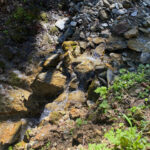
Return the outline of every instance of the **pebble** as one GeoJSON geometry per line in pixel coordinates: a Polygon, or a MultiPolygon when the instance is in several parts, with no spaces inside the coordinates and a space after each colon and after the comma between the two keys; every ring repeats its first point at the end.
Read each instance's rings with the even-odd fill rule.
{"type": "Polygon", "coordinates": [[[138,11],[137,10],[133,12],[132,11],[131,16],[135,17],[136,15],[137,17],[138,11]]]}
{"type": "Polygon", "coordinates": [[[77,22],[73,21],[71,21],[70,25],[74,27],[77,25],[77,22]]]}

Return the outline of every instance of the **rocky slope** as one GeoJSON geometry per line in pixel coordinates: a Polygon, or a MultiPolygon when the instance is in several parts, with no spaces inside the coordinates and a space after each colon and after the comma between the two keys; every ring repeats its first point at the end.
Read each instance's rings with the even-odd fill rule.
{"type": "MultiPolygon", "coordinates": [[[[110,101],[111,108],[108,114],[100,115],[100,112],[95,111],[101,100],[98,100],[99,95],[94,92],[95,88],[103,86],[110,87],[116,77],[120,74],[119,69],[124,68],[130,71],[136,72],[138,64],[150,64],[150,4],[149,0],[68,0],[59,1],[47,0],[42,1],[28,0],[11,0],[9,1],[0,1],[1,10],[0,11],[0,108],[0,148],[5,150],[9,148],[14,150],[43,149],[48,149],[59,150],[87,148],[89,143],[101,143],[105,130],[110,129],[115,121],[113,119],[125,110],[133,106],[137,106],[137,101],[143,103],[144,98],[135,99],[136,96],[124,93],[125,97],[134,99],[131,104],[125,100],[123,104],[110,101]],[[119,109],[117,113],[113,110],[119,109]]],[[[135,94],[140,88],[138,87],[133,90],[135,94]]],[[[118,123],[126,121],[122,119],[118,119],[118,123]]],[[[149,79],[145,86],[150,86],[149,79]]],[[[145,115],[150,111],[146,110],[143,114],[145,115]]],[[[111,94],[109,100],[114,96],[111,94]]],[[[149,120],[149,115],[146,119],[149,120]]]]}

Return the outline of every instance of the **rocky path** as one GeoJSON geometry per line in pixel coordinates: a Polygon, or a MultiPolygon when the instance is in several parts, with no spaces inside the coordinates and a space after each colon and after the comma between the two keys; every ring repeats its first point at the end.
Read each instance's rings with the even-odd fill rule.
{"type": "Polygon", "coordinates": [[[0,149],[27,150],[35,149],[70,150],[83,148],[87,149],[88,143],[100,143],[105,129],[112,127],[111,119],[117,115],[110,111],[108,116],[100,116],[100,120],[96,120],[95,117],[87,123],[87,119],[96,107],[96,102],[99,97],[94,91],[97,87],[104,86],[109,87],[113,81],[115,77],[119,75],[119,69],[125,68],[131,71],[136,71],[139,64],[150,64],[150,4],[149,0],[91,0],[65,0],[61,1],[57,0],[55,2],[51,0],[37,1],[27,1],[12,0],[8,1],[0,1],[1,8],[0,13],[0,109],[0,149]]]}

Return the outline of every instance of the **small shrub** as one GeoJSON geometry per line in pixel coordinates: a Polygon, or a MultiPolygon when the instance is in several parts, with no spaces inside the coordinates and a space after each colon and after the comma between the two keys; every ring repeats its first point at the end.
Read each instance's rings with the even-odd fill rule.
{"type": "Polygon", "coordinates": [[[115,132],[114,129],[111,129],[107,134],[106,132],[105,136],[108,140],[111,143],[109,144],[113,144],[115,149],[126,150],[146,150],[147,147],[150,146],[147,141],[146,138],[142,138],[142,132],[137,132],[137,131],[136,127],[131,127],[125,130],[126,129],[117,129],[115,132]]]}

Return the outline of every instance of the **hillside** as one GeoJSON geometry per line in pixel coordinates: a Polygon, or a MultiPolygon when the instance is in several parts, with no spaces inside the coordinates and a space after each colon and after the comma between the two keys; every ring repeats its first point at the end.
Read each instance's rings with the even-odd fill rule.
{"type": "Polygon", "coordinates": [[[47,0],[0,0],[0,150],[146,150],[150,149],[150,63],[150,0],[47,0]]]}

